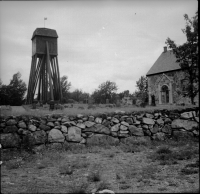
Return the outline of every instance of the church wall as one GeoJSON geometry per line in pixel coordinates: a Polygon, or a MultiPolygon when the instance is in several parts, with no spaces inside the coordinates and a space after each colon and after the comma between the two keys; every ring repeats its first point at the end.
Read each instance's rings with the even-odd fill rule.
{"type": "MultiPolygon", "coordinates": [[[[172,100],[173,104],[182,104],[182,103],[186,104],[190,104],[191,102],[189,98],[187,97],[183,97],[183,86],[184,88],[183,82],[185,77],[185,73],[183,71],[179,70],[178,71],[166,72],[165,71],[165,75],[167,75],[167,77],[162,75],[164,73],[153,75],[148,76],[148,90],[150,94],[155,96],[155,103],[158,104],[159,104],[159,85],[158,87],[159,83],[162,88],[163,85],[167,85],[169,89],[169,85],[171,79],[172,81],[172,100]]],[[[198,95],[195,99],[198,105],[198,95]]]]}

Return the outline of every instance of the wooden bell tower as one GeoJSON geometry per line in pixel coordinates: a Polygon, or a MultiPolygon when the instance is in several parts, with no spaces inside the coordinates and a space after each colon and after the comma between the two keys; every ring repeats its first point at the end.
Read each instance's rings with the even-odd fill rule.
{"type": "Polygon", "coordinates": [[[58,37],[56,30],[44,28],[37,28],[34,32],[32,38],[32,59],[29,80],[27,98],[26,104],[32,104],[33,102],[36,91],[37,91],[37,100],[43,103],[46,103],[50,101],[61,101],[62,97],[62,93],[60,81],[60,77],[58,59],[57,57],[58,53],[57,39],[58,37]]]}

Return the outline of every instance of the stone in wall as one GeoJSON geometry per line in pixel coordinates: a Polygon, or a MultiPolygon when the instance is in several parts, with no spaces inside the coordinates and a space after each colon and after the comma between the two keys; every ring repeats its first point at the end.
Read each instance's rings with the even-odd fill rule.
{"type": "Polygon", "coordinates": [[[3,130],[4,133],[14,133],[18,131],[18,128],[14,125],[10,126],[6,126],[3,130]]]}
{"type": "Polygon", "coordinates": [[[190,111],[192,112],[185,112],[181,114],[180,118],[187,119],[193,118],[193,114],[195,116],[196,115],[195,111],[190,111]]]}
{"type": "Polygon", "coordinates": [[[36,131],[37,127],[33,125],[29,125],[28,128],[29,130],[33,132],[36,131]]]}
{"type": "Polygon", "coordinates": [[[45,125],[46,124],[40,124],[39,127],[41,130],[48,131],[52,129],[50,127],[45,125]]]}
{"type": "Polygon", "coordinates": [[[173,138],[178,139],[176,140],[183,139],[188,139],[192,137],[193,137],[193,133],[192,132],[184,131],[174,130],[173,133],[173,138]]]}
{"type": "Polygon", "coordinates": [[[101,124],[102,122],[102,118],[98,117],[95,119],[95,121],[96,123],[101,124]]]}
{"type": "Polygon", "coordinates": [[[4,134],[1,134],[0,138],[1,142],[2,148],[12,148],[19,147],[20,145],[21,140],[20,139],[19,135],[15,133],[8,133],[4,134]]]}
{"type": "Polygon", "coordinates": [[[131,134],[137,136],[144,136],[144,133],[142,128],[137,128],[137,127],[133,125],[129,125],[129,128],[128,128],[131,134]]]}
{"type": "Polygon", "coordinates": [[[63,125],[61,125],[61,130],[63,133],[67,133],[68,131],[67,127],[63,125]]]}
{"type": "Polygon", "coordinates": [[[27,127],[25,122],[22,121],[18,123],[18,127],[21,128],[22,128],[26,129],[27,127]]]}
{"type": "Polygon", "coordinates": [[[133,124],[133,119],[129,117],[126,119],[126,121],[129,125],[133,124]]]}
{"type": "Polygon", "coordinates": [[[173,133],[172,132],[172,130],[171,125],[168,124],[166,125],[162,128],[162,132],[169,134],[173,133]]]}
{"type": "Polygon", "coordinates": [[[110,126],[111,122],[105,119],[104,119],[102,123],[102,125],[104,125],[106,127],[110,128],[110,126]]]}
{"type": "Polygon", "coordinates": [[[150,125],[154,125],[155,123],[153,119],[149,118],[147,118],[143,117],[142,119],[142,123],[150,125]]]}
{"type": "Polygon", "coordinates": [[[119,131],[119,129],[120,123],[117,124],[111,127],[111,132],[115,132],[119,131]]]}
{"type": "Polygon", "coordinates": [[[103,145],[117,145],[119,144],[119,140],[120,139],[116,138],[106,135],[100,134],[96,134],[94,135],[86,140],[87,141],[86,144],[88,146],[103,145]]]}
{"type": "Polygon", "coordinates": [[[37,145],[40,144],[44,144],[47,140],[47,135],[45,131],[41,130],[40,131],[36,131],[32,133],[32,135],[34,139],[34,140],[33,144],[37,145]]]}
{"type": "Polygon", "coordinates": [[[86,127],[85,124],[81,123],[77,123],[77,125],[76,126],[82,129],[84,129],[86,127]]]}
{"type": "Polygon", "coordinates": [[[150,128],[151,133],[153,133],[154,134],[159,132],[160,130],[157,124],[154,125],[154,126],[150,128]]]}
{"type": "Polygon", "coordinates": [[[52,129],[52,131],[51,129],[48,135],[48,141],[52,143],[55,142],[64,142],[65,138],[60,130],[56,129],[52,129]]]}
{"type": "Polygon", "coordinates": [[[93,126],[94,124],[95,126],[95,123],[91,121],[85,121],[84,123],[87,128],[88,126],[88,128],[93,126]]]}
{"type": "Polygon", "coordinates": [[[18,124],[16,123],[18,122],[14,119],[9,119],[6,123],[6,125],[10,126],[18,124]]]}
{"type": "Polygon", "coordinates": [[[163,126],[164,124],[164,122],[162,118],[158,118],[160,119],[156,120],[156,123],[159,125],[163,126]]]}
{"type": "Polygon", "coordinates": [[[78,142],[80,142],[82,140],[81,133],[81,129],[77,127],[73,126],[74,127],[69,127],[68,130],[68,136],[67,141],[78,142]]]}
{"type": "Polygon", "coordinates": [[[108,128],[103,125],[99,124],[96,124],[92,126],[93,127],[83,129],[83,132],[90,132],[99,133],[106,134],[110,134],[110,132],[109,128],[108,128]]]}
{"type": "Polygon", "coordinates": [[[191,131],[196,129],[200,127],[198,126],[197,122],[189,120],[177,119],[175,120],[173,120],[171,126],[173,129],[177,129],[184,128],[186,130],[191,131]]]}

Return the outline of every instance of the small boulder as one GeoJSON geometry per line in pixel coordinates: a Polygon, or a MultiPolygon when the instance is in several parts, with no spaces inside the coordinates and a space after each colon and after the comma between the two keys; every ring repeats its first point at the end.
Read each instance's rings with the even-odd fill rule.
{"type": "Polygon", "coordinates": [[[113,132],[117,132],[119,129],[120,123],[117,124],[111,127],[111,131],[113,132]]]}
{"type": "Polygon", "coordinates": [[[61,125],[61,130],[63,133],[67,133],[68,131],[67,127],[63,125],[61,125]]]}
{"type": "Polygon", "coordinates": [[[129,131],[130,131],[132,135],[139,136],[144,136],[144,133],[142,128],[137,128],[136,126],[132,125],[129,126],[129,131]]]}
{"type": "Polygon", "coordinates": [[[160,131],[160,130],[157,124],[155,124],[151,129],[150,127],[150,131],[153,133],[156,133],[160,131]]]}
{"type": "Polygon", "coordinates": [[[91,136],[93,137],[87,138],[87,142],[86,144],[87,146],[102,145],[115,145],[119,144],[119,139],[117,138],[112,137],[107,135],[99,134],[94,134],[96,135],[91,136]]]}
{"type": "Polygon", "coordinates": [[[120,126],[120,130],[123,130],[125,131],[129,128],[127,126],[121,125],[120,126]]]}
{"type": "Polygon", "coordinates": [[[102,122],[102,118],[98,117],[95,119],[95,121],[96,123],[101,124],[102,122]]]}
{"type": "Polygon", "coordinates": [[[68,130],[68,140],[67,138],[68,141],[79,142],[82,140],[81,133],[81,129],[77,127],[73,126],[74,127],[69,127],[68,130]]]}
{"type": "Polygon", "coordinates": [[[166,125],[162,128],[162,132],[169,134],[171,134],[172,130],[170,125],[166,125]]]}
{"type": "Polygon", "coordinates": [[[65,138],[60,130],[56,129],[52,129],[52,131],[51,129],[48,135],[48,141],[51,142],[64,142],[65,138]]]}
{"type": "Polygon", "coordinates": [[[88,128],[93,126],[94,124],[95,126],[95,123],[91,121],[85,121],[84,123],[87,128],[88,126],[88,128]]]}
{"type": "Polygon", "coordinates": [[[46,124],[40,124],[39,127],[41,130],[48,131],[52,129],[50,127],[45,125],[46,124]]]}
{"type": "Polygon", "coordinates": [[[121,124],[127,127],[130,125],[126,122],[124,121],[123,121],[122,120],[121,124]]]}
{"type": "Polygon", "coordinates": [[[2,147],[3,148],[12,148],[19,147],[20,145],[21,140],[20,139],[19,135],[18,135],[15,133],[8,133],[6,134],[1,134],[0,138],[1,142],[0,140],[2,147]]]}
{"type": "Polygon", "coordinates": [[[119,120],[117,118],[113,117],[111,120],[111,122],[115,123],[115,124],[119,123],[119,120]]]}
{"type": "Polygon", "coordinates": [[[189,120],[177,119],[175,120],[173,120],[171,126],[173,129],[178,129],[183,128],[188,131],[191,131],[199,128],[198,123],[194,121],[189,120]]]}
{"type": "Polygon", "coordinates": [[[32,133],[32,135],[34,139],[34,140],[33,144],[37,145],[38,144],[44,144],[47,140],[47,135],[45,131],[41,130],[40,131],[36,131],[32,133]]]}
{"type": "Polygon", "coordinates": [[[18,122],[14,119],[9,119],[6,123],[6,125],[10,126],[18,124],[16,123],[18,122]]]}
{"type": "Polygon", "coordinates": [[[81,123],[77,123],[77,125],[76,126],[82,129],[84,129],[86,127],[85,124],[81,123]]]}
{"type": "Polygon", "coordinates": [[[26,123],[22,121],[23,122],[19,122],[18,125],[19,128],[25,128],[23,129],[27,128],[26,123]]]}
{"type": "Polygon", "coordinates": [[[29,125],[28,128],[29,130],[33,132],[36,131],[37,127],[33,125],[29,125]]]}
{"type": "Polygon", "coordinates": [[[158,118],[160,119],[156,120],[156,123],[159,125],[163,126],[164,124],[164,122],[162,118],[158,118]]]}
{"type": "Polygon", "coordinates": [[[10,125],[12,126],[6,126],[6,128],[3,128],[3,132],[6,133],[14,133],[18,131],[18,128],[14,125],[10,125]]]}
{"type": "Polygon", "coordinates": [[[54,127],[55,126],[53,122],[49,122],[48,121],[47,126],[52,127],[54,127]]]}
{"type": "Polygon", "coordinates": [[[153,119],[149,118],[147,118],[143,117],[142,119],[142,123],[150,125],[154,125],[155,123],[153,119]]]}

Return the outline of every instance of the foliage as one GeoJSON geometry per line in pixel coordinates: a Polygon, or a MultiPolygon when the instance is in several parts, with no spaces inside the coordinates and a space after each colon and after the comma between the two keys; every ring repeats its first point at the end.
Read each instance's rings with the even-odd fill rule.
{"type": "Polygon", "coordinates": [[[138,89],[135,93],[137,99],[141,100],[142,103],[147,103],[148,101],[148,81],[147,77],[143,76],[142,75],[138,81],[136,81],[136,86],[138,89]]]}
{"type": "Polygon", "coordinates": [[[181,69],[185,72],[185,78],[188,82],[188,83],[185,89],[187,91],[182,95],[190,97],[192,104],[194,104],[194,99],[197,94],[199,91],[199,80],[198,76],[199,72],[198,65],[198,10],[195,15],[191,20],[186,13],[184,16],[184,20],[185,18],[186,24],[185,29],[182,29],[183,33],[186,35],[187,41],[183,44],[179,46],[172,40],[169,38],[167,38],[166,43],[170,50],[171,48],[177,59],[177,61],[180,65],[181,69]]]}
{"type": "Polygon", "coordinates": [[[81,90],[77,89],[70,94],[71,98],[78,102],[82,102],[86,103],[86,101],[87,101],[89,97],[89,93],[84,92],[80,89],[81,90]]]}
{"type": "Polygon", "coordinates": [[[12,76],[14,77],[10,80],[10,84],[8,85],[3,85],[1,81],[0,92],[0,104],[7,105],[18,106],[23,104],[24,102],[24,97],[26,90],[27,90],[26,85],[21,78],[21,75],[18,71],[17,73],[12,76]]]}
{"type": "Polygon", "coordinates": [[[71,82],[68,81],[68,77],[66,76],[62,76],[60,79],[62,94],[62,96],[65,104],[66,99],[70,98],[69,97],[69,90],[71,86],[71,82]]]}
{"type": "Polygon", "coordinates": [[[115,95],[115,90],[116,92],[118,88],[115,82],[107,81],[99,85],[98,89],[96,89],[92,95],[92,96],[94,99],[96,103],[106,103],[106,99],[109,99],[109,102],[112,103],[113,99],[113,95],[115,95]]]}

